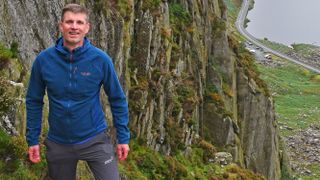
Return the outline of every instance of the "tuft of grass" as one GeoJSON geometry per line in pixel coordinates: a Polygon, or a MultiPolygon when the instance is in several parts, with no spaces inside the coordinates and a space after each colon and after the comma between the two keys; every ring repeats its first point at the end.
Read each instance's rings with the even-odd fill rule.
{"type": "Polygon", "coordinates": [[[0,117],[4,116],[8,112],[14,107],[15,101],[12,97],[12,91],[9,90],[9,86],[5,79],[3,79],[0,75],[0,82],[1,86],[0,87],[0,117]]]}
{"type": "Polygon", "coordinates": [[[171,24],[174,32],[179,34],[180,33],[184,31],[187,27],[191,25],[192,19],[188,11],[181,6],[183,5],[176,3],[169,3],[170,25],[171,24]]]}
{"type": "Polygon", "coordinates": [[[213,35],[214,39],[221,38],[224,33],[225,33],[227,26],[227,24],[225,20],[221,19],[216,17],[214,23],[212,25],[212,37],[213,35]]]}
{"type": "Polygon", "coordinates": [[[123,0],[118,0],[116,6],[116,7],[120,14],[124,19],[124,20],[128,21],[130,18],[130,16],[133,10],[133,1],[123,0]]]}
{"type": "Polygon", "coordinates": [[[180,102],[184,102],[188,100],[192,101],[192,97],[193,99],[196,95],[196,91],[195,93],[194,87],[193,87],[190,85],[182,84],[184,85],[179,85],[177,89],[178,99],[180,102]]]}
{"type": "Polygon", "coordinates": [[[161,0],[144,0],[142,6],[142,10],[146,11],[146,10],[150,9],[149,10],[153,11],[158,8],[161,2],[161,0]]]}
{"type": "Polygon", "coordinates": [[[13,54],[10,49],[6,48],[1,42],[0,45],[0,72],[3,69],[7,68],[9,64],[10,60],[10,58],[14,57],[13,56],[13,54]]]}

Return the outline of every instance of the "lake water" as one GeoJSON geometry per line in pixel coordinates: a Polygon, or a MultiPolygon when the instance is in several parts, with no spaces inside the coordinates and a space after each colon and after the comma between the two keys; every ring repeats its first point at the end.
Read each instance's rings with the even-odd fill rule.
{"type": "Polygon", "coordinates": [[[255,0],[254,8],[250,10],[247,17],[250,21],[248,24],[247,31],[255,37],[259,39],[268,38],[268,40],[282,43],[288,45],[295,43],[301,43],[314,44],[320,46],[320,20],[318,19],[320,16],[320,0],[255,0]]]}

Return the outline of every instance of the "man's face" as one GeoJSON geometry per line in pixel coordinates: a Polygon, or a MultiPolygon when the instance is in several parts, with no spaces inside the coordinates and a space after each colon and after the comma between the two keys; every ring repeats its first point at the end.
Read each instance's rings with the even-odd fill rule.
{"type": "Polygon", "coordinates": [[[64,15],[62,20],[59,24],[59,28],[62,34],[64,39],[64,43],[63,45],[71,50],[72,50],[83,45],[83,40],[85,36],[88,33],[89,29],[89,23],[87,22],[87,18],[86,14],[80,13],[72,13],[74,12],[67,11],[64,15]]]}

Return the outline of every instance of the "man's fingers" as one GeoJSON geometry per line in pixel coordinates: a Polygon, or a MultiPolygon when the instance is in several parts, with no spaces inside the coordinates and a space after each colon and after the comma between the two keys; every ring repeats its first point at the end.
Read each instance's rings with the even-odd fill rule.
{"type": "Polygon", "coordinates": [[[29,158],[30,161],[34,163],[36,163],[40,162],[41,158],[40,157],[40,150],[39,145],[33,145],[35,146],[30,146],[28,150],[29,158]]]}
{"type": "Polygon", "coordinates": [[[117,151],[118,159],[121,160],[122,158],[122,152],[120,148],[118,148],[117,151]]]}
{"type": "Polygon", "coordinates": [[[129,150],[129,146],[126,144],[118,144],[117,149],[118,160],[119,159],[121,161],[126,159],[128,155],[129,150]]]}
{"type": "Polygon", "coordinates": [[[123,148],[119,148],[118,151],[118,159],[122,161],[123,160],[125,159],[126,155],[125,154],[125,150],[123,148]]]}
{"type": "Polygon", "coordinates": [[[123,152],[123,160],[125,160],[126,159],[128,155],[129,149],[124,149],[123,152]]]}
{"type": "Polygon", "coordinates": [[[40,162],[40,155],[36,153],[32,154],[29,154],[29,160],[34,163],[36,163],[40,162]]]}

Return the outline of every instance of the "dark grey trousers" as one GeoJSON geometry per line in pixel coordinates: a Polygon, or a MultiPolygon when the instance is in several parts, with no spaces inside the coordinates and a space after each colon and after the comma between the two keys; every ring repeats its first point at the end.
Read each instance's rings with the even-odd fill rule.
{"type": "Polygon", "coordinates": [[[76,170],[78,161],[82,160],[87,162],[96,180],[119,180],[119,174],[118,170],[117,161],[114,151],[113,146],[110,142],[110,138],[103,133],[101,133],[96,136],[88,141],[82,144],[68,145],[59,144],[49,140],[50,139],[46,139],[44,143],[46,147],[46,157],[48,165],[49,175],[52,180],[76,180],[76,170]]]}

